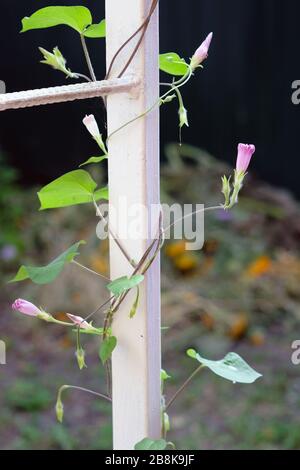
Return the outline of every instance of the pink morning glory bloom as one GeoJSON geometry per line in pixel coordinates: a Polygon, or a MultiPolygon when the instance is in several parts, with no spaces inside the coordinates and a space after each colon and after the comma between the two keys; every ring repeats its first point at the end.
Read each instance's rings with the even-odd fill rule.
{"type": "Polygon", "coordinates": [[[238,146],[238,154],[236,168],[237,173],[246,173],[246,172],[248,168],[252,157],[255,152],[256,149],[254,145],[242,144],[240,143],[238,146]]]}
{"type": "Polygon", "coordinates": [[[93,329],[92,325],[85,321],[82,317],[74,315],[67,313],[67,315],[74,324],[81,327],[83,329],[93,329]]]}
{"type": "Polygon", "coordinates": [[[33,316],[35,317],[42,312],[33,304],[23,299],[17,299],[12,305],[12,309],[29,316],[33,316]]]}
{"type": "Polygon", "coordinates": [[[208,57],[208,53],[211,43],[213,37],[213,33],[211,32],[206,38],[196,51],[193,56],[191,60],[191,64],[192,68],[195,68],[201,64],[208,57]]]}
{"type": "Polygon", "coordinates": [[[97,122],[96,121],[94,115],[88,115],[83,119],[83,123],[87,129],[88,131],[95,139],[99,137],[100,135],[100,133],[97,122]]]}

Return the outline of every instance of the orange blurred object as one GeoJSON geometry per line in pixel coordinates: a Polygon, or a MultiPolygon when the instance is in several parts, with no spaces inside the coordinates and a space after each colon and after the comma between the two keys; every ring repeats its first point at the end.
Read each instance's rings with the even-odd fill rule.
{"type": "Polygon", "coordinates": [[[258,331],[254,331],[250,336],[250,340],[253,346],[259,347],[263,345],[265,342],[265,336],[262,332],[258,331]]]}
{"type": "Polygon", "coordinates": [[[264,255],[259,257],[253,262],[248,266],[246,273],[249,277],[256,278],[268,273],[271,269],[272,265],[272,261],[268,256],[264,255]]]}
{"type": "Polygon", "coordinates": [[[91,265],[93,270],[102,274],[107,275],[109,271],[109,265],[108,260],[106,257],[102,256],[93,256],[91,259],[91,265]]]}
{"type": "Polygon", "coordinates": [[[59,312],[54,315],[54,316],[57,320],[61,321],[65,321],[69,322],[69,320],[66,314],[67,313],[61,312],[59,312]]]}
{"type": "Polygon", "coordinates": [[[240,339],[245,335],[247,331],[249,326],[249,322],[247,316],[243,313],[238,315],[231,325],[228,333],[229,335],[232,339],[240,339]]]}
{"type": "Polygon", "coordinates": [[[172,243],[169,243],[165,250],[166,255],[171,258],[174,258],[185,253],[186,249],[186,242],[183,240],[175,242],[172,243]]]}
{"type": "Polygon", "coordinates": [[[69,335],[65,334],[59,341],[60,346],[65,349],[70,349],[68,348],[74,347],[74,340],[71,339],[69,335]]]}
{"type": "Polygon", "coordinates": [[[180,272],[185,273],[192,271],[196,269],[198,265],[198,259],[193,254],[187,253],[185,253],[175,258],[174,263],[175,266],[180,272]]]}
{"type": "Polygon", "coordinates": [[[206,312],[202,315],[201,316],[201,320],[204,326],[209,330],[213,330],[215,326],[215,321],[214,317],[210,314],[206,312]]]}

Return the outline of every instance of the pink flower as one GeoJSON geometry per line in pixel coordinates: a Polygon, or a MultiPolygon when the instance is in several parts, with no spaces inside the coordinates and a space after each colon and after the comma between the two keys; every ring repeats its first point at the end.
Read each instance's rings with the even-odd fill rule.
{"type": "Polygon", "coordinates": [[[35,317],[42,312],[39,309],[33,304],[25,300],[21,299],[17,299],[12,305],[12,309],[29,316],[33,316],[35,317]]]}
{"type": "Polygon", "coordinates": [[[94,115],[88,115],[90,116],[85,116],[84,120],[83,118],[83,123],[87,129],[88,131],[95,139],[99,137],[100,135],[100,133],[97,122],[96,121],[94,115]]]}
{"type": "Polygon", "coordinates": [[[195,68],[201,64],[208,57],[208,53],[213,36],[213,35],[212,31],[206,38],[196,51],[193,56],[191,62],[192,69],[193,68],[195,68]]]}
{"type": "Polygon", "coordinates": [[[79,326],[83,329],[93,329],[92,325],[85,321],[82,317],[73,315],[68,313],[66,314],[75,325],[79,326]]]}
{"type": "Polygon", "coordinates": [[[256,149],[254,145],[243,144],[239,144],[238,147],[238,154],[236,168],[237,173],[246,173],[246,172],[248,168],[252,157],[255,152],[256,149]]]}

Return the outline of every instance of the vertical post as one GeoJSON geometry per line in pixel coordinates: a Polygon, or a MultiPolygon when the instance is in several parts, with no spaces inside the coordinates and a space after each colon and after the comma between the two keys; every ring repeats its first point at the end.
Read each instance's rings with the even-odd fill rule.
{"type": "MultiPolygon", "coordinates": [[[[130,320],[129,315],[134,299],[133,295],[129,295],[116,314],[113,325],[113,332],[119,342],[112,358],[113,400],[113,426],[114,448],[120,450],[131,450],[137,442],[146,437],[156,439],[160,437],[161,430],[160,415],[160,369],[161,365],[160,336],[160,263],[159,257],[146,275],[145,280],[140,287],[140,300],[138,310],[134,318],[130,320]]],[[[143,205],[148,211],[142,222],[143,236],[139,239],[126,238],[122,241],[131,257],[137,260],[143,255],[150,241],[150,231],[158,228],[158,217],[151,218],[150,207],[159,203],[159,112],[157,108],[150,114],[136,121],[114,135],[109,142],[109,185],[110,203],[119,213],[124,211],[124,202],[129,210],[135,205],[143,205]]],[[[108,122],[108,135],[134,117],[139,116],[157,100],[159,95],[158,42],[158,11],[153,16],[142,45],[125,74],[133,74],[141,79],[140,89],[132,94],[121,94],[107,97],[108,122]]],[[[107,44],[107,61],[108,65],[117,50],[143,22],[150,10],[151,0],[106,0],[107,44]]],[[[110,259],[112,279],[131,274],[132,268],[123,256],[113,240],[110,240],[110,259]]],[[[110,77],[115,77],[121,72],[140,36],[138,35],[122,52],[116,61],[110,77]]],[[[125,227],[120,225],[112,228],[118,233],[122,233],[125,227]]],[[[123,226],[127,216],[123,214],[123,226]]]]}

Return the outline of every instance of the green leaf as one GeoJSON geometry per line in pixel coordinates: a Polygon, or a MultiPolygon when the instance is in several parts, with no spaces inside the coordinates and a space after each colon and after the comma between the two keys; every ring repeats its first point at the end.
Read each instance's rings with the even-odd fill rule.
{"type": "Polygon", "coordinates": [[[165,450],[167,447],[168,443],[164,439],[154,440],[148,438],[144,438],[144,439],[137,443],[134,448],[136,450],[165,450]]]}
{"type": "Polygon", "coordinates": [[[171,378],[170,374],[169,376],[168,373],[163,369],[161,369],[161,373],[160,378],[161,376],[161,381],[165,381],[171,378]]]}
{"type": "Polygon", "coordinates": [[[73,245],[67,250],[46,266],[42,267],[21,266],[19,270],[14,279],[9,282],[18,282],[22,281],[26,279],[31,279],[34,283],[39,284],[46,284],[51,282],[56,279],[63,269],[65,264],[70,262],[79,254],[78,249],[81,244],[87,243],[83,240],[78,242],[73,245]]]}
{"type": "Polygon", "coordinates": [[[22,18],[22,28],[21,32],[24,32],[35,29],[41,29],[48,28],[60,25],[66,25],[74,29],[80,34],[84,32],[87,27],[92,24],[92,16],[88,8],[81,6],[50,6],[38,10],[29,17],[22,18]]]}
{"type": "Polygon", "coordinates": [[[40,210],[70,206],[78,204],[92,202],[93,200],[106,199],[107,197],[107,188],[105,188],[95,191],[97,184],[87,172],[83,170],[75,170],[64,175],[55,180],[43,188],[37,193],[41,204],[40,210]]]}
{"type": "Polygon", "coordinates": [[[109,358],[110,360],[111,355],[117,344],[117,338],[113,336],[110,336],[103,340],[100,347],[99,354],[101,360],[103,364],[104,365],[109,358]]]}
{"type": "Polygon", "coordinates": [[[126,276],[119,278],[115,280],[109,284],[107,286],[108,289],[113,295],[118,296],[141,283],[143,281],[144,277],[143,275],[135,275],[131,277],[130,278],[126,276]]]}
{"type": "Polygon", "coordinates": [[[163,395],[164,389],[164,384],[165,386],[164,382],[169,379],[171,378],[164,369],[161,369],[160,380],[161,378],[161,392],[163,395]]]}
{"type": "Polygon", "coordinates": [[[177,53],[171,52],[170,53],[160,54],[159,57],[159,64],[160,70],[161,70],[171,75],[176,76],[183,76],[187,73],[188,69],[188,65],[177,53]]]}
{"type": "Polygon", "coordinates": [[[90,38],[104,38],[106,35],[106,24],[105,20],[102,20],[101,22],[97,24],[93,24],[88,27],[84,32],[84,36],[90,38]]]}
{"type": "Polygon", "coordinates": [[[259,378],[263,376],[250,367],[238,354],[234,353],[230,353],[225,356],[222,360],[216,361],[208,360],[200,356],[197,352],[192,349],[187,351],[188,356],[196,360],[202,364],[207,367],[217,375],[222,377],[234,383],[239,383],[250,384],[255,382],[259,378]]]}
{"type": "Polygon", "coordinates": [[[132,307],[130,311],[130,313],[129,317],[132,318],[136,315],[137,307],[138,309],[139,298],[140,290],[139,292],[139,288],[137,285],[137,292],[135,300],[132,307]]]}
{"type": "Polygon", "coordinates": [[[108,200],[109,196],[108,189],[108,187],[104,187],[106,188],[102,188],[94,192],[94,198],[96,201],[101,200],[108,200]]]}
{"type": "Polygon", "coordinates": [[[80,165],[79,166],[79,167],[83,167],[82,166],[94,163],[99,163],[108,158],[107,155],[103,155],[105,156],[93,156],[91,157],[86,161],[80,165]]]}

